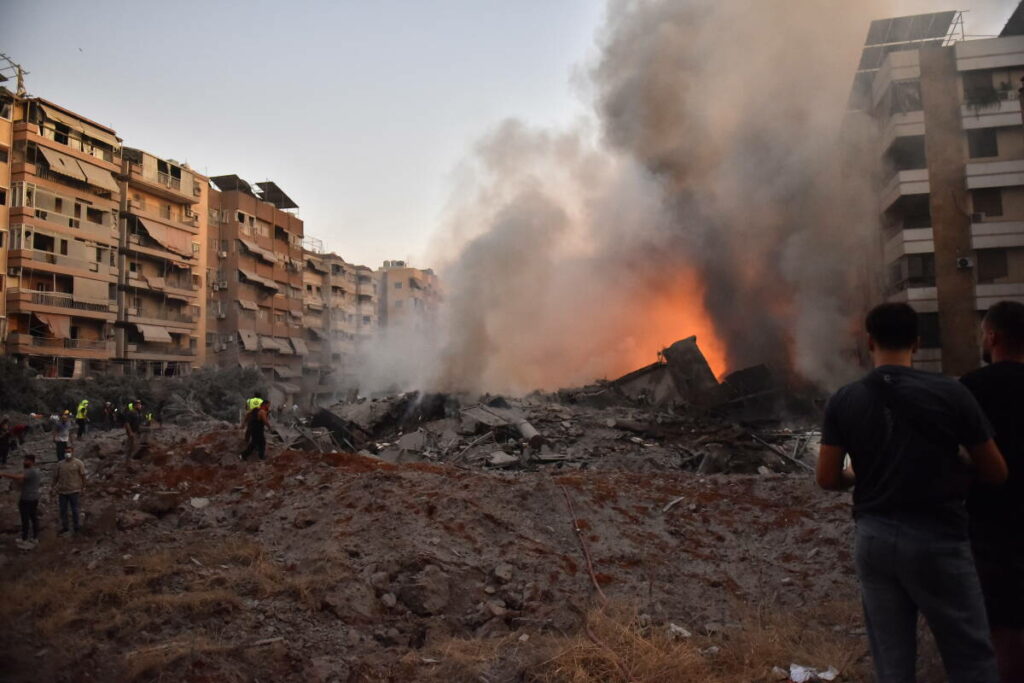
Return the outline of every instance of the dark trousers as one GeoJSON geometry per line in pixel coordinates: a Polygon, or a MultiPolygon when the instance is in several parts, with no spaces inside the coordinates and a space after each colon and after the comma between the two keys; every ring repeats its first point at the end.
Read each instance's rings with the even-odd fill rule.
{"type": "Polygon", "coordinates": [[[68,441],[55,441],[56,452],[57,462],[62,461],[65,457],[68,445],[68,441]]]}
{"type": "Polygon", "coordinates": [[[857,520],[855,560],[860,582],[865,618],[878,683],[914,683],[917,654],[916,632],[918,612],[924,616],[935,638],[950,683],[995,683],[999,681],[981,590],[968,540],[959,540],[881,517],[862,517],[857,520]]]}
{"type": "Polygon", "coordinates": [[[79,493],[71,493],[69,494],[59,494],[59,509],[62,531],[65,532],[69,531],[68,514],[70,508],[73,525],[72,529],[76,532],[80,530],[79,517],[79,493]]]}
{"type": "Polygon", "coordinates": [[[242,454],[243,458],[246,458],[255,451],[261,460],[266,460],[266,442],[265,433],[261,431],[259,432],[252,432],[248,433],[248,442],[245,449],[242,454]]]}
{"type": "Polygon", "coordinates": [[[38,500],[20,500],[18,505],[21,521],[21,534],[22,540],[28,540],[29,536],[29,528],[31,525],[31,535],[34,540],[38,538],[39,517],[38,514],[38,500]]]}
{"type": "Polygon", "coordinates": [[[78,427],[77,435],[79,439],[85,434],[87,425],[87,419],[81,418],[77,418],[76,420],[78,427]]]}
{"type": "Polygon", "coordinates": [[[5,465],[7,462],[8,456],[11,449],[11,438],[2,438],[0,441],[0,465],[5,465]]]}

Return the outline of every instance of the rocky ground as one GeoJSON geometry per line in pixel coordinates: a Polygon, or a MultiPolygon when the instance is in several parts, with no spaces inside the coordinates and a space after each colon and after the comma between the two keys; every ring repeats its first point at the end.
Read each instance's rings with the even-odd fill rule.
{"type": "MultiPolygon", "coordinates": [[[[848,499],[817,490],[805,469],[750,439],[748,430],[722,421],[700,422],[618,406],[584,408],[552,399],[528,407],[527,416],[546,434],[544,446],[510,440],[500,428],[467,425],[464,413],[452,413],[403,432],[422,435],[396,457],[390,441],[373,441],[363,455],[272,447],[268,462],[238,461],[240,434],[232,425],[212,421],[154,427],[142,458],[125,460],[121,434],[96,432],[77,446],[91,477],[83,501],[85,528],[78,538],[56,537],[56,500],[44,494],[42,542],[32,552],[16,549],[16,491],[2,494],[0,568],[6,578],[0,591],[0,666],[6,680],[269,680],[334,681],[695,680],[665,668],[646,678],[636,657],[616,653],[606,677],[592,655],[611,652],[627,631],[674,662],[690,657],[706,680],[787,680],[790,663],[839,668],[841,680],[862,680],[866,650],[851,565],[848,499]],[[693,471],[713,452],[717,471],[747,471],[752,474],[703,474],[693,471]],[[490,465],[494,450],[514,454],[514,468],[490,465]],[[491,442],[478,458],[471,455],[481,437],[491,442]]],[[[35,434],[25,446],[52,458],[46,434],[35,434]]]]}

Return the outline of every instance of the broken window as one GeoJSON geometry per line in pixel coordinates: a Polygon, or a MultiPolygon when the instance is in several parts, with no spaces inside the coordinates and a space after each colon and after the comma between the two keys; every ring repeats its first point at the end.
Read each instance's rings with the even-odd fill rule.
{"type": "Polygon", "coordinates": [[[978,283],[991,283],[1009,276],[1008,254],[1006,249],[983,249],[976,251],[976,257],[977,279],[978,283]]]}
{"type": "Polygon", "coordinates": [[[999,156],[996,129],[992,128],[967,130],[967,136],[970,158],[995,157],[999,156]]]}
{"type": "Polygon", "coordinates": [[[988,106],[998,101],[999,95],[995,87],[991,71],[975,70],[963,72],[962,77],[965,103],[970,107],[978,108],[988,106]]]}
{"type": "Polygon", "coordinates": [[[923,169],[927,167],[924,136],[910,136],[897,138],[890,147],[886,155],[890,166],[896,171],[923,169]]]}
{"type": "Polygon", "coordinates": [[[930,287],[935,285],[935,261],[934,254],[928,253],[923,254],[913,254],[905,256],[906,268],[906,280],[907,286],[914,287],[930,287]]]}
{"type": "Polygon", "coordinates": [[[902,81],[894,82],[891,87],[890,115],[902,113],[914,112],[922,110],[920,83],[918,80],[902,81]]]}
{"type": "Polygon", "coordinates": [[[985,188],[981,189],[976,189],[971,191],[973,209],[974,213],[971,220],[983,220],[988,217],[999,217],[1003,215],[1002,194],[1001,188],[985,188]]]}

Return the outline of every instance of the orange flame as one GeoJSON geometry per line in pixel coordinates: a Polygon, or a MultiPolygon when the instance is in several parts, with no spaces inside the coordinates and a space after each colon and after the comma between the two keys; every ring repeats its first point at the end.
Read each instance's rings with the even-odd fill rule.
{"type": "Polygon", "coordinates": [[[681,271],[667,281],[663,276],[657,290],[649,293],[641,310],[637,311],[639,320],[627,351],[623,356],[622,367],[616,369],[621,375],[654,362],[659,351],[678,340],[695,335],[699,346],[715,376],[721,378],[728,370],[726,346],[715,332],[714,324],[703,306],[703,287],[694,271],[681,271]]]}

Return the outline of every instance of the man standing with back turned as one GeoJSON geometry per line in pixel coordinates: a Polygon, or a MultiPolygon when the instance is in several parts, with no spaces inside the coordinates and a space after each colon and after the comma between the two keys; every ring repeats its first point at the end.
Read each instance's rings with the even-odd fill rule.
{"type": "Polygon", "coordinates": [[[910,367],[918,339],[917,313],[906,303],[887,303],[876,307],[866,317],[866,330],[875,368],[862,379],[838,390],[826,407],[816,481],[830,491],[854,486],[853,511],[856,523],[855,561],[875,671],[879,683],[911,683],[915,682],[917,613],[923,613],[938,645],[950,683],[997,683],[998,675],[980,587],[969,545],[965,501],[971,472],[968,463],[959,456],[959,445],[966,447],[980,480],[997,485],[1006,479],[1006,465],[995,444],[988,423],[970,392],[954,379],[910,367]],[[842,468],[847,453],[851,456],[852,470],[842,468]]]}
{"type": "Polygon", "coordinates": [[[994,487],[979,483],[974,486],[968,498],[971,538],[978,574],[984,594],[989,624],[1003,683],[1024,682],[1024,303],[1002,300],[991,307],[982,322],[982,346],[988,366],[965,375],[961,380],[978,401],[993,427],[997,444],[1007,463],[1009,475],[1005,486],[994,487]]]}

